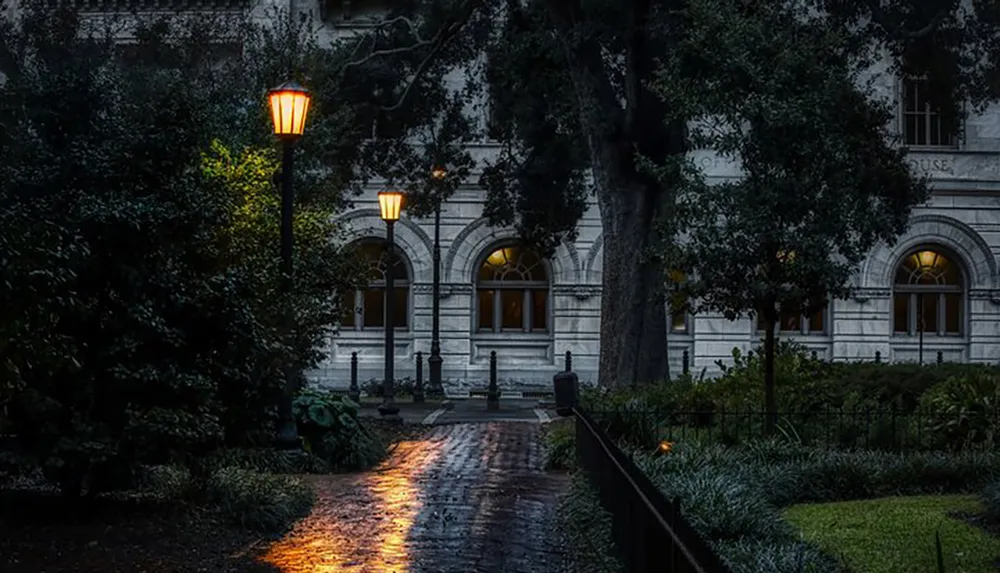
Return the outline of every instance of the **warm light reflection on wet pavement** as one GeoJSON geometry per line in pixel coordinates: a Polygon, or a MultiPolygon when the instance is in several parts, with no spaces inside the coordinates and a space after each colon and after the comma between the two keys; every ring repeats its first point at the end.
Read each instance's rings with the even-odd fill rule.
{"type": "Polygon", "coordinates": [[[565,486],[565,478],[541,471],[541,452],[537,440],[538,424],[496,422],[479,424],[458,424],[433,428],[420,440],[401,443],[385,464],[365,474],[306,477],[317,489],[317,502],[313,512],[282,539],[269,547],[261,559],[285,573],[527,573],[560,571],[563,559],[556,540],[554,517],[557,495],[565,486]]]}

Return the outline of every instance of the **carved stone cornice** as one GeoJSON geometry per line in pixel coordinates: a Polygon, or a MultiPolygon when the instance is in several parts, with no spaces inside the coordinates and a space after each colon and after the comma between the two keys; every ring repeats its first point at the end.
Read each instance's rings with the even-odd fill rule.
{"type": "Polygon", "coordinates": [[[887,289],[873,288],[856,288],[851,293],[851,298],[857,302],[864,303],[872,299],[887,298],[891,296],[891,290],[887,289]]]}
{"type": "Polygon", "coordinates": [[[987,300],[996,305],[1000,305],[1000,290],[996,289],[975,289],[969,291],[969,298],[973,300],[987,300]]]}
{"type": "MultiPolygon", "coordinates": [[[[445,299],[454,295],[470,295],[473,291],[473,286],[469,284],[454,284],[442,283],[440,286],[439,299],[445,299]]],[[[414,293],[424,295],[432,295],[433,291],[433,283],[417,283],[411,286],[414,293]]]]}
{"type": "Polygon", "coordinates": [[[171,12],[180,11],[229,10],[246,10],[250,5],[249,0],[48,0],[49,6],[70,6],[81,12],[94,13],[106,12],[110,13],[135,10],[146,11],[167,11],[171,12]]]}
{"type": "Polygon", "coordinates": [[[599,297],[601,293],[601,287],[598,285],[558,285],[553,288],[553,293],[557,295],[568,296],[573,296],[579,300],[586,300],[593,297],[599,297]]]}

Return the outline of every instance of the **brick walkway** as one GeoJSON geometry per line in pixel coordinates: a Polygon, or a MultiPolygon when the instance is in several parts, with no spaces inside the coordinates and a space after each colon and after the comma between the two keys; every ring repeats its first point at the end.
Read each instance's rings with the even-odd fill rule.
{"type": "Polygon", "coordinates": [[[382,466],[366,474],[309,477],[319,492],[314,512],[268,550],[262,559],[286,573],[352,572],[368,573],[554,573],[563,570],[563,561],[554,524],[555,497],[566,485],[565,477],[541,471],[541,451],[537,438],[539,424],[493,422],[476,424],[456,424],[434,427],[420,440],[402,443],[382,466]]]}

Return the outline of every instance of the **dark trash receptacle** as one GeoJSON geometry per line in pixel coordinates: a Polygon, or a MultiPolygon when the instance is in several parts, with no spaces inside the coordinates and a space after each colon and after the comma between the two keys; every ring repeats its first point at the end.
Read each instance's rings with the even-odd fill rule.
{"type": "Polygon", "coordinates": [[[557,374],[553,377],[556,412],[561,416],[567,416],[572,415],[572,408],[577,405],[578,389],[578,378],[576,374],[572,372],[562,372],[557,374]]]}

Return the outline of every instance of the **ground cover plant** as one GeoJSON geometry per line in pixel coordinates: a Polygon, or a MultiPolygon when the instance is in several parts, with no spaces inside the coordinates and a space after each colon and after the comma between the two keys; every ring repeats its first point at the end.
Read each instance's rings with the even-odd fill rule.
{"type": "Polygon", "coordinates": [[[1000,539],[961,519],[959,515],[977,515],[983,512],[981,501],[975,495],[930,495],[886,498],[840,502],[795,505],[782,512],[785,518],[802,532],[804,537],[828,554],[838,556],[852,572],[907,573],[918,571],[936,571],[937,555],[934,541],[937,535],[941,540],[942,554],[947,570],[971,573],[991,573],[996,571],[996,561],[1000,554],[1000,539]]]}
{"type": "MultiPolygon", "coordinates": [[[[803,572],[849,572],[840,555],[823,552],[822,547],[802,538],[802,533],[784,518],[781,509],[798,504],[923,495],[976,494],[1000,476],[1000,454],[984,452],[917,452],[906,454],[870,451],[841,451],[815,448],[775,440],[750,442],[736,448],[722,445],[676,444],[669,453],[659,454],[646,449],[629,448],[638,465],[668,497],[679,497],[684,516],[736,572],[749,571],[803,572]]],[[[955,556],[945,549],[945,564],[955,571],[955,556]]],[[[933,539],[928,539],[927,550],[933,552],[933,539]]]]}

